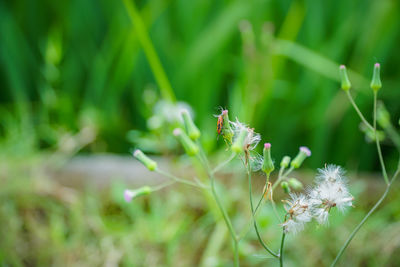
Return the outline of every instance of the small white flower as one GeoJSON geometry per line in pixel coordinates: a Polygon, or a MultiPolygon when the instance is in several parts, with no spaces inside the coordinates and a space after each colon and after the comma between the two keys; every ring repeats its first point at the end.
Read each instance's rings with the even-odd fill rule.
{"type": "Polygon", "coordinates": [[[307,196],[300,194],[299,195],[295,194],[290,194],[291,199],[285,201],[285,208],[287,212],[287,219],[282,225],[286,233],[296,233],[304,229],[304,224],[310,221],[312,217],[310,211],[310,205],[307,196]]]}

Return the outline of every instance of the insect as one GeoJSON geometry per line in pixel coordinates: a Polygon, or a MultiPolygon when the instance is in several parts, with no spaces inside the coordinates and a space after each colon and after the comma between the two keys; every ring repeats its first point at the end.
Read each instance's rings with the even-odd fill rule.
{"type": "Polygon", "coordinates": [[[221,115],[218,116],[217,125],[217,131],[218,135],[217,139],[222,133],[223,125],[223,116],[221,115]]]}

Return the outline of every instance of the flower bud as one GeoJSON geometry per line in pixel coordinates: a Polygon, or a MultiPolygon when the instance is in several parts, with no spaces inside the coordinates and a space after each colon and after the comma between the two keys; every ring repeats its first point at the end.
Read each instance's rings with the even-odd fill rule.
{"type": "Polygon", "coordinates": [[[340,69],[339,67],[340,72],[341,84],[341,88],[346,91],[350,89],[351,88],[351,84],[347,74],[346,66],[344,65],[340,65],[340,69]]]}
{"type": "Polygon", "coordinates": [[[376,92],[382,87],[382,84],[380,78],[380,64],[378,63],[377,62],[374,66],[374,68],[372,80],[370,85],[372,89],[376,92]]]}
{"type": "Polygon", "coordinates": [[[197,140],[200,136],[201,134],[199,130],[195,124],[194,123],[188,111],[186,110],[182,110],[181,113],[184,123],[186,131],[189,137],[193,140],[197,140]]]}
{"type": "Polygon", "coordinates": [[[144,186],[135,190],[130,190],[126,189],[124,192],[124,197],[125,201],[129,203],[130,202],[135,198],[140,196],[147,195],[151,193],[151,188],[148,186],[144,186]]]}
{"type": "Polygon", "coordinates": [[[271,144],[269,143],[265,143],[264,145],[263,154],[264,157],[263,162],[262,169],[268,176],[274,169],[274,164],[271,158],[271,144]]]}
{"type": "Polygon", "coordinates": [[[193,156],[197,154],[199,150],[198,146],[190,139],[186,133],[179,128],[175,128],[173,131],[173,135],[177,137],[177,138],[180,142],[184,148],[185,152],[190,156],[193,156]]]}
{"type": "Polygon", "coordinates": [[[290,193],[290,188],[288,182],[284,181],[282,183],[281,181],[281,186],[284,192],[288,194],[290,193]]]}
{"type": "Polygon", "coordinates": [[[291,158],[288,156],[284,156],[281,161],[280,166],[284,168],[287,168],[289,165],[291,158]]]}
{"type": "Polygon", "coordinates": [[[311,152],[308,147],[303,146],[301,148],[300,146],[299,152],[296,157],[292,160],[291,165],[291,167],[295,168],[299,168],[304,161],[307,157],[311,156],[311,152]]]}
{"type": "Polygon", "coordinates": [[[380,126],[385,129],[385,128],[389,127],[391,123],[390,120],[390,115],[386,108],[383,104],[384,103],[379,103],[377,109],[377,120],[380,126]]]}
{"type": "Polygon", "coordinates": [[[229,142],[230,145],[232,143],[233,135],[234,137],[234,132],[231,127],[229,119],[228,110],[223,110],[222,112],[223,120],[222,133],[225,140],[229,142]]]}
{"type": "Polygon", "coordinates": [[[303,188],[303,184],[300,181],[295,178],[289,178],[288,181],[289,186],[295,190],[300,190],[303,188]]]}
{"type": "Polygon", "coordinates": [[[375,131],[372,129],[371,129],[364,124],[360,124],[360,129],[365,135],[365,137],[367,142],[375,142],[375,141],[377,137],[378,141],[383,141],[386,137],[385,132],[380,130],[377,130],[375,135],[375,131]]]}
{"type": "Polygon", "coordinates": [[[248,132],[246,128],[242,128],[239,133],[237,138],[235,140],[231,147],[233,152],[238,153],[243,152],[244,148],[244,143],[246,138],[248,134],[248,132]]]}
{"type": "Polygon", "coordinates": [[[143,164],[147,168],[151,171],[154,171],[157,167],[157,163],[144,154],[141,150],[137,149],[133,152],[133,156],[143,164]]]}

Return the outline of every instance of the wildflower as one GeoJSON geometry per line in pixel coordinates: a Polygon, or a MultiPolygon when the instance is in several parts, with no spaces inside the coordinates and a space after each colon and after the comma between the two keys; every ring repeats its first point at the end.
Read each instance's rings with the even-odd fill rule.
{"type": "Polygon", "coordinates": [[[282,184],[280,184],[284,192],[288,194],[290,193],[290,187],[288,182],[284,181],[282,182],[280,183],[282,184]]]}
{"type": "Polygon", "coordinates": [[[325,167],[326,168],[320,169],[318,169],[318,173],[316,177],[316,180],[320,182],[324,182],[326,181],[331,183],[340,182],[344,182],[345,180],[345,172],[342,167],[334,165],[335,164],[330,164],[325,167]]]}
{"type": "Polygon", "coordinates": [[[372,80],[370,86],[376,93],[382,86],[382,83],[380,77],[380,64],[378,63],[377,62],[374,66],[374,68],[372,80]]]}
{"type": "Polygon", "coordinates": [[[302,194],[296,195],[298,194],[290,194],[291,200],[285,200],[284,202],[286,203],[285,208],[287,212],[286,221],[282,225],[286,233],[296,233],[304,229],[304,225],[312,219],[309,206],[309,201],[306,195],[302,194]]]}
{"type": "Polygon", "coordinates": [[[130,190],[126,189],[124,192],[124,197],[125,201],[129,203],[130,202],[135,198],[143,195],[147,195],[151,193],[151,188],[148,186],[144,186],[135,190],[130,190]]]}
{"type": "Polygon", "coordinates": [[[340,65],[339,71],[340,71],[341,84],[341,88],[345,91],[347,91],[351,88],[351,84],[348,77],[345,65],[340,65]]]}
{"type": "Polygon", "coordinates": [[[306,158],[311,156],[311,152],[310,149],[304,146],[303,146],[299,148],[299,152],[294,159],[293,159],[291,163],[291,167],[295,168],[299,168],[306,158]]]}
{"type": "Polygon", "coordinates": [[[288,181],[289,186],[295,190],[299,190],[303,188],[303,184],[297,179],[295,178],[289,178],[288,181]]]}
{"type": "Polygon", "coordinates": [[[322,224],[327,223],[329,213],[332,208],[337,207],[339,211],[344,212],[348,206],[352,206],[352,202],[354,199],[350,193],[347,187],[343,169],[339,166],[332,165],[328,165],[323,169],[319,169],[319,173],[316,178],[317,180],[317,185],[309,191],[309,200],[311,207],[311,212],[318,222],[322,224]]]}
{"type": "Polygon", "coordinates": [[[288,156],[284,156],[281,161],[280,166],[283,168],[287,168],[289,165],[291,158],[288,156]]]}
{"type": "Polygon", "coordinates": [[[262,169],[268,176],[274,169],[274,164],[271,158],[271,145],[270,143],[266,143],[264,144],[263,157],[264,155],[262,169]]]}
{"type": "Polygon", "coordinates": [[[234,137],[232,138],[234,138],[232,146],[232,150],[237,153],[239,153],[243,151],[247,154],[249,151],[254,149],[257,145],[260,142],[261,138],[260,134],[254,132],[254,129],[248,127],[244,124],[236,120],[236,122],[230,122],[233,127],[234,137]]]}
{"type": "Polygon", "coordinates": [[[151,171],[154,171],[157,167],[157,163],[144,154],[141,150],[137,149],[133,152],[133,156],[142,163],[145,167],[151,171]]]}
{"type": "Polygon", "coordinates": [[[199,130],[195,124],[194,123],[189,113],[186,109],[184,109],[180,111],[183,119],[185,128],[188,135],[192,140],[197,140],[200,136],[201,134],[199,130]]]}
{"type": "Polygon", "coordinates": [[[173,135],[178,139],[184,148],[185,152],[190,156],[193,156],[197,154],[199,150],[198,146],[192,141],[186,133],[179,128],[175,128],[173,131],[173,135]]]}

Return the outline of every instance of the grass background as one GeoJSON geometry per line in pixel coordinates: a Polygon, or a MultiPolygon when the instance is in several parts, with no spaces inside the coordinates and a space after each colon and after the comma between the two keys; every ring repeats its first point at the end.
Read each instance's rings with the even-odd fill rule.
{"type": "MultiPolygon", "coordinates": [[[[222,144],[216,140],[216,120],[212,115],[218,113],[219,106],[228,108],[232,117],[236,116],[262,134],[263,140],[273,143],[274,157],[278,160],[285,154],[295,154],[300,145],[308,145],[314,154],[306,163],[307,168],[318,168],[329,162],[342,165],[352,172],[378,172],[379,166],[374,144],[365,144],[364,135],[359,129],[359,120],[339,88],[338,65],[347,64],[357,102],[368,119],[372,116],[372,93],[368,86],[374,63],[381,62],[383,87],[380,93],[396,126],[400,115],[400,96],[398,72],[400,31],[398,16],[399,2],[394,0],[366,1],[291,1],[263,0],[245,1],[163,1],[106,1],[69,1],[27,0],[0,2],[0,151],[3,171],[1,176],[2,230],[5,237],[1,243],[1,260],[7,264],[60,265],[104,265],[109,259],[112,265],[120,260],[127,265],[175,265],[189,266],[200,263],[207,239],[215,229],[207,208],[195,199],[190,207],[182,207],[187,191],[179,190],[139,200],[137,205],[127,206],[114,196],[111,189],[101,193],[94,190],[79,190],[73,202],[59,200],[57,196],[42,195],[41,190],[60,187],[39,171],[53,152],[65,160],[78,152],[87,155],[104,152],[126,154],[135,146],[157,155],[176,153],[177,148],[160,132],[149,131],[147,124],[158,100],[185,101],[193,108],[195,120],[202,132],[202,140],[208,152],[215,153],[224,149],[222,144]],[[198,240],[202,240],[193,251],[183,245],[198,240]],[[154,228],[171,229],[159,232],[153,233],[154,228]],[[37,186],[28,186],[42,180],[47,181],[37,186]],[[164,201],[168,208],[160,207],[164,201]]],[[[324,229],[316,233],[310,231],[288,242],[292,264],[312,253],[307,265],[328,264],[340,242],[328,242],[326,236],[343,240],[337,233],[346,233],[373,202],[364,196],[359,209],[344,219],[346,224],[332,222],[333,229],[324,229]]],[[[366,247],[364,241],[385,229],[387,237],[395,238],[399,210],[393,205],[387,205],[354,243],[353,265],[379,266],[381,257],[388,260],[398,246],[395,239],[388,248],[378,243],[366,247]]],[[[397,153],[389,141],[385,141],[382,148],[390,171],[396,165],[397,153]]],[[[223,251],[216,260],[223,265],[230,261],[229,242],[220,236],[223,251]]],[[[247,210],[246,195],[243,191],[233,203],[243,201],[243,211],[247,210]]],[[[251,239],[242,249],[251,251],[257,248],[251,239]]],[[[355,191],[368,185],[361,182],[355,191]]],[[[390,196],[398,200],[398,191],[390,196]]],[[[240,218],[239,210],[231,209],[236,215],[240,218]]],[[[396,263],[394,256],[386,264],[396,263]]],[[[253,257],[248,264],[257,264],[253,257]]]]}

